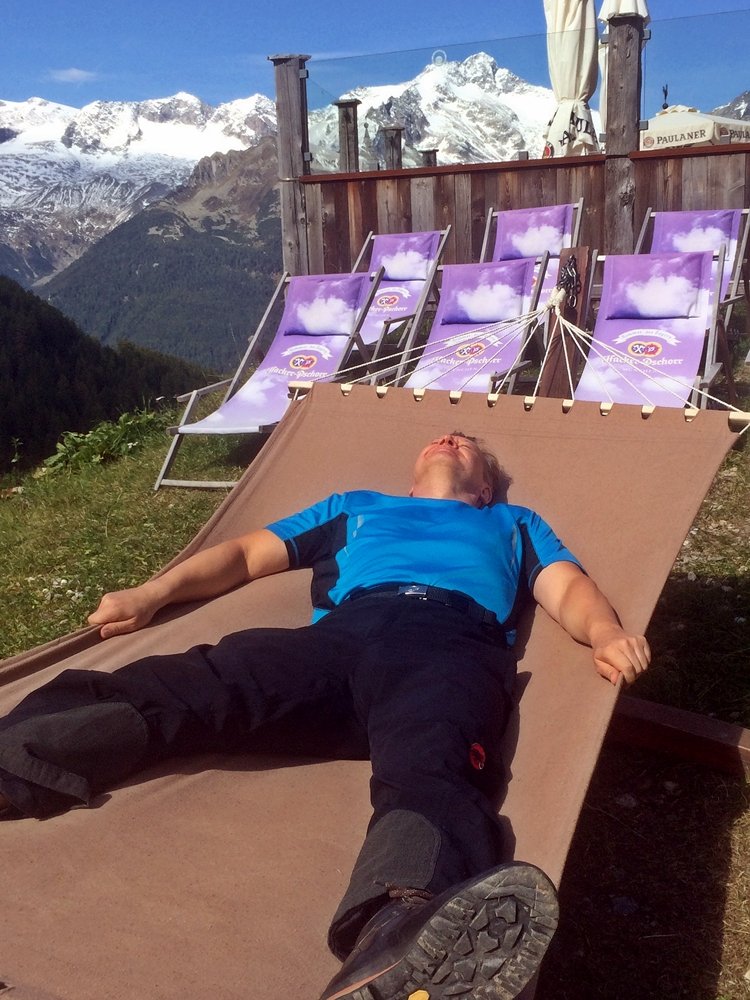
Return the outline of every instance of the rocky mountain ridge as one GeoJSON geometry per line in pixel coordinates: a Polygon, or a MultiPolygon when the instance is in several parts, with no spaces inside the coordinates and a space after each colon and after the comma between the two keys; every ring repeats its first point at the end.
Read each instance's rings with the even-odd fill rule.
{"type": "MultiPolygon", "coordinates": [[[[22,103],[0,101],[0,271],[30,286],[64,269],[111,229],[190,181],[193,169],[215,171],[217,154],[229,155],[253,147],[276,131],[275,106],[262,94],[212,107],[192,95],[180,93],[171,97],[131,103],[97,101],[79,109],[34,98],[22,103]],[[201,164],[206,157],[212,158],[212,168],[201,164]]],[[[421,163],[420,148],[437,148],[441,163],[490,161],[512,157],[520,149],[540,152],[543,129],[554,105],[551,89],[531,86],[481,52],[461,62],[428,65],[414,80],[392,85],[358,89],[362,169],[377,168],[382,159],[380,126],[397,123],[405,127],[404,163],[408,166],[421,163]]],[[[314,170],[335,170],[338,166],[338,117],[334,106],[310,112],[309,127],[314,170]]]]}

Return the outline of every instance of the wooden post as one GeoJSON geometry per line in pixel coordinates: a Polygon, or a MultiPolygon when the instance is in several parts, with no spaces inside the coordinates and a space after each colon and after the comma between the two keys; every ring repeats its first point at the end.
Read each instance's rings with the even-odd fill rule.
{"type": "Polygon", "coordinates": [[[305,196],[304,188],[298,181],[299,177],[310,173],[311,155],[309,151],[307,98],[306,81],[308,74],[305,63],[311,56],[297,54],[268,56],[274,65],[276,94],[278,167],[279,172],[283,262],[284,269],[295,275],[309,273],[309,264],[305,196]]]}
{"type": "Polygon", "coordinates": [[[437,166],[437,148],[420,150],[423,166],[437,166]]]}
{"type": "MultiPolygon", "coordinates": [[[[541,376],[538,392],[539,396],[563,399],[572,397],[558,315],[552,314],[548,357],[541,376]]],[[[579,327],[583,327],[582,311],[585,305],[591,262],[590,248],[581,246],[562,250],[559,265],[558,276],[573,258],[575,262],[579,283],[576,289],[574,303],[569,295],[562,309],[562,313],[565,319],[579,327]]],[[[569,345],[567,355],[571,366],[574,385],[578,352],[570,349],[569,345]]]]}
{"type": "Polygon", "coordinates": [[[362,102],[355,98],[347,98],[333,102],[339,111],[339,171],[344,173],[359,172],[359,145],[357,115],[357,108],[362,102]]]}
{"type": "Polygon", "coordinates": [[[384,161],[385,169],[402,169],[402,143],[404,128],[403,126],[384,126],[379,130],[383,134],[384,144],[384,161]]]}
{"type": "Polygon", "coordinates": [[[605,249],[607,253],[632,253],[635,246],[635,229],[634,212],[635,190],[633,166],[628,154],[638,149],[642,74],[641,58],[645,19],[638,15],[618,15],[608,21],[608,49],[606,129],[605,200],[604,222],[605,228],[605,249]]]}

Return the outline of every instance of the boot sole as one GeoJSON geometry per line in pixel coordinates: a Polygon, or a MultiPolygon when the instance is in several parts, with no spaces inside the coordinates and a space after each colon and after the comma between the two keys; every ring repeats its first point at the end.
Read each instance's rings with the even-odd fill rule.
{"type": "Polygon", "coordinates": [[[400,960],[390,968],[340,994],[341,1000],[510,1000],[518,995],[537,970],[557,926],[558,912],[555,889],[545,874],[532,865],[515,864],[492,873],[461,890],[433,914],[400,960]]]}

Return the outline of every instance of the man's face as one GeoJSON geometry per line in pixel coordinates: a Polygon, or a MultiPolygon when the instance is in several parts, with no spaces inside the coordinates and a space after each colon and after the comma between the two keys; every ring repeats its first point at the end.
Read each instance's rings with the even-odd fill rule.
{"type": "Polygon", "coordinates": [[[484,460],[480,451],[475,443],[460,435],[452,434],[445,434],[431,441],[420,453],[415,464],[414,477],[416,481],[427,472],[441,466],[449,470],[457,484],[469,493],[477,495],[477,506],[484,506],[491,501],[491,488],[488,481],[484,460]]]}

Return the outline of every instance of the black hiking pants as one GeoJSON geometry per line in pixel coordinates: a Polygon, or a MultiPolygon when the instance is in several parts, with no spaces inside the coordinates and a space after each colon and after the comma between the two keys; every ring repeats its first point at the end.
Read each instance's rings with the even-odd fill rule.
{"type": "Polygon", "coordinates": [[[509,710],[516,663],[499,629],[476,623],[459,611],[432,602],[381,594],[346,603],[316,624],[298,629],[254,629],[229,635],[214,646],[198,646],[180,654],[147,657],[111,673],[70,669],[23,700],[0,724],[0,789],[23,815],[44,817],[84,801],[150,764],[176,755],[257,749],[341,758],[371,757],[371,793],[373,815],[348,888],[334,918],[328,941],[340,959],[350,951],[364,922],[387,899],[387,884],[428,889],[437,893],[502,861],[502,836],[496,810],[505,775],[499,749],[509,710]]]}

